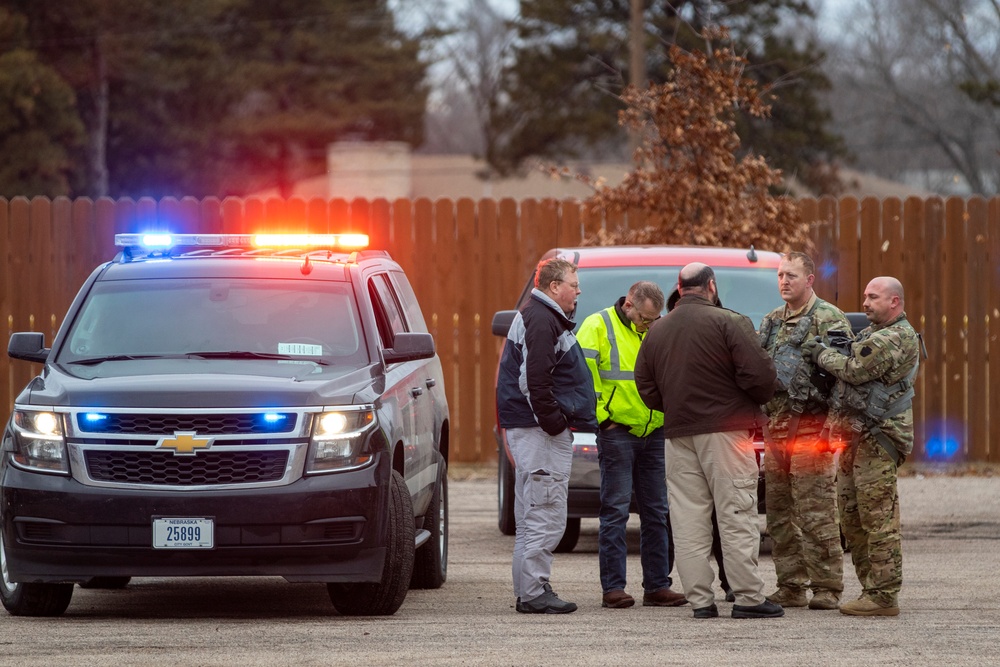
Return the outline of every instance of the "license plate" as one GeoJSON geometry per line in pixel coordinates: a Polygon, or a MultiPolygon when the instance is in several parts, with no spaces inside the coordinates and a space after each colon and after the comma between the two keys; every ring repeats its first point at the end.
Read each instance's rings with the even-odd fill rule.
{"type": "Polygon", "coordinates": [[[157,549],[212,549],[214,545],[214,521],[210,518],[197,518],[176,517],[172,518],[154,518],[153,523],[153,547],[157,549]]]}

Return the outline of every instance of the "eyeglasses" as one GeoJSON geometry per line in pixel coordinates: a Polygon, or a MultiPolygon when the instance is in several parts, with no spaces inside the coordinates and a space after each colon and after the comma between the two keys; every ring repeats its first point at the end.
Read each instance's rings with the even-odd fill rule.
{"type": "Polygon", "coordinates": [[[575,290],[579,288],[580,283],[576,282],[570,283],[564,280],[560,279],[559,279],[555,282],[563,283],[567,284],[569,286],[573,289],[575,290]]]}
{"type": "Polygon", "coordinates": [[[658,320],[661,316],[657,316],[651,319],[644,318],[640,316],[640,320],[643,325],[647,326],[658,320]]]}

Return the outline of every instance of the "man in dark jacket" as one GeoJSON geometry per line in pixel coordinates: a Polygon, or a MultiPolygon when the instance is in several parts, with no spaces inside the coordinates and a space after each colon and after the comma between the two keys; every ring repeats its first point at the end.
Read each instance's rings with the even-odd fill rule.
{"type": "Polygon", "coordinates": [[[553,550],[560,540],[566,524],[568,485],[572,462],[572,430],[597,432],[596,403],[593,381],[580,347],[573,333],[575,323],[570,319],[580,292],[576,266],[564,259],[554,258],[539,263],[531,296],[513,320],[501,359],[497,384],[497,402],[500,427],[506,429],[507,442],[515,464],[515,510],[516,532],[512,572],[517,611],[523,613],[568,613],[577,610],[576,604],[559,599],[549,584],[553,550]]]}
{"type": "Polygon", "coordinates": [[[712,589],[714,574],[708,561],[712,546],[712,510],[717,514],[727,576],[737,599],[732,610],[733,618],[769,618],[783,616],[783,608],[765,599],[763,582],[758,572],[759,536],[756,516],[758,471],[751,437],[762,414],[760,406],[774,395],[776,372],[772,360],[761,347],[753,326],[747,317],[718,306],[718,290],[713,269],[703,263],[685,265],[679,274],[678,289],[681,297],[674,309],[649,333],[640,348],[635,368],[635,381],[641,397],[649,408],[663,408],[665,425],[667,484],[671,509],[677,568],[686,596],[694,608],[695,619],[719,616],[712,589]]]}

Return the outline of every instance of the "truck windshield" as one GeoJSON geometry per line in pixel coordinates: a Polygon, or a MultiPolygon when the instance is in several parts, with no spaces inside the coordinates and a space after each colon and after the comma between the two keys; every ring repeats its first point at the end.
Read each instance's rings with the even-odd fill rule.
{"type": "Polygon", "coordinates": [[[321,360],[338,365],[362,365],[368,363],[368,353],[363,345],[356,303],[348,284],[276,280],[211,278],[108,281],[95,284],[72,326],[59,352],[58,363],[95,362],[201,354],[202,358],[321,360]]]}
{"type": "MultiPolygon", "coordinates": [[[[581,267],[578,272],[581,292],[574,319],[578,327],[588,315],[610,306],[626,293],[631,285],[640,280],[649,280],[658,284],[668,297],[676,284],[679,266],[631,266],[610,268],[593,268],[581,267]]],[[[713,267],[716,275],[720,300],[723,306],[748,316],[756,328],[764,316],[783,303],[777,288],[777,272],[776,268],[713,267]]]]}

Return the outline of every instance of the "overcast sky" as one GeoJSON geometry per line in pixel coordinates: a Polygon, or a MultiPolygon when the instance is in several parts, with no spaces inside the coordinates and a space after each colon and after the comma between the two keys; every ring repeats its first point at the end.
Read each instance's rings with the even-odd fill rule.
{"type": "MultiPolygon", "coordinates": [[[[390,0],[404,21],[413,21],[419,23],[425,23],[428,16],[440,16],[441,12],[466,5],[468,0],[390,0]]],[[[810,0],[816,9],[821,29],[824,34],[834,34],[840,31],[840,26],[850,20],[851,10],[860,0],[810,0]]],[[[517,11],[518,0],[491,0],[491,4],[498,9],[506,10],[510,15],[517,11]]]]}

